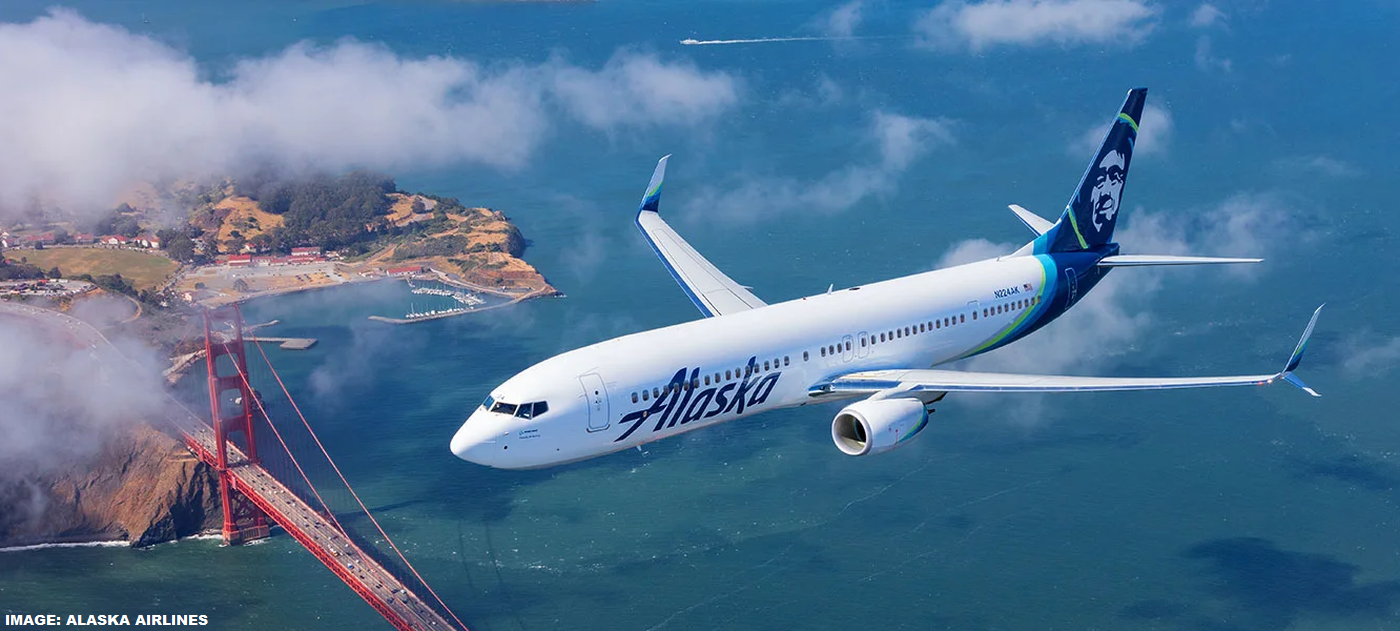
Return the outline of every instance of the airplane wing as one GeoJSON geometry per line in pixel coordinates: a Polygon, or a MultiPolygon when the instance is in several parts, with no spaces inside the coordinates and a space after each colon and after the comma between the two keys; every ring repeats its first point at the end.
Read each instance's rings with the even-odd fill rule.
{"type": "Polygon", "coordinates": [[[764,302],[716,268],[668,225],[658,214],[659,200],[666,164],[670,155],[660,159],[643,198],[637,217],[636,222],[643,235],[687,295],[707,318],[766,306],[764,302]]]}
{"type": "Polygon", "coordinates": [[[1303,335],[1282,371],[1270,374],[1210,377],[1125,378],[971,372],[933,369],[906,369],[863,371],[840,375],[810,388],[809,394],[815,397],[830,394],[884,394],[889,396],[927,392],[1087,392],[1174,389],[1231,386],[1264,385],[1283,379],[1313,396],[1321,396],[1294,375],[1321,310],[1321,305],[1314,313],[1303,335]]]}

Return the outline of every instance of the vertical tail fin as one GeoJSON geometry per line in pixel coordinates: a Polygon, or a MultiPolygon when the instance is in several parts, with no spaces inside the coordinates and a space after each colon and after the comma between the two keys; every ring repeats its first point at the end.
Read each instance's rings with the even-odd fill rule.
{"type": "Polygon", "coordinates": [[[1087,169],[1059,222],[1059,227],[1049,248],[1051,252],[1062,252],[1086,250],[1110,242],[1120,207],[1122,195],[1146,98],[1146,88],[1137,88],[1130,91],[1123,105],[1087,169]]]}

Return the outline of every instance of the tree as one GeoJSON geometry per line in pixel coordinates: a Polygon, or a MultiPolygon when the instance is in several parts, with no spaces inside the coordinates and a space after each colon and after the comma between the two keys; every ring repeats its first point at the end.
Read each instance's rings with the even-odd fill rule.
{"type": "Polygon", "coordinates": [[[426,209],[421,197],[414,196],[411,206],[411,212],[415,214],[425,213],[426,209]]]}
{"type": "Polygon", "coordinates": [[[74,243],[74,237],[65,229],[60,228],[54,231],[54,244],[70,244],[74,243]]]}
{"type": "Polygon", "coordinates": [[[58,266],[55,266],[49,270],[47,274],[49,278],[56,279],[63,277],[61,271],[58,266]]]}
{"type": "Polygon", "coordinates": [[[249,287],[245,279],[239,278],[234,281],[233,286],[234,289],[240,292],[248,292],[249,287]]]}
{"type": "Polygon", "coordinates": [[[193,239],[183,234],[179,234],[168,240],[162,239],[162,242],[166,244],[166,249],[171,258],[183,262],[187,262],[192,261],[195,257],[195,245],[193,239]]]}
{"type": "Polygon", "coordinates": [[[156,231],[155,236],[163,244],[164,248],[168,250],[171,244],[180,233],[175,230],[168,228],[163,228],[156,231]]]}
{"type": "Polygon", "coordinates": [[[236,254],[242,251],[247,242],[246,238],[238,231],[231,231],[231,237],[226,242],[226,246],[229,252],[233,254],[236,254]]]}

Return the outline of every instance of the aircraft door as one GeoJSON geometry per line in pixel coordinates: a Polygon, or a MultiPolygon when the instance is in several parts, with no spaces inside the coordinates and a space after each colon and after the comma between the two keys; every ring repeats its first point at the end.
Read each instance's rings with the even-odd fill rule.
{"type": "Polygon", "coordinates": [[[610,422],[610,407],[608,395],[602,377],[596,373],[588,373],[579,377],[584,393],[585,405],[588,416],[588,432],[594,432],[608,429],[610,422]]]}
{"type": "Polygon", "coordinates": [[[851,362],[855,355],[855,343],[852,335],[845,335],[842,339],[842,362],[851,362]]]}
{"type": "Polygon", "coordinates": [[[869,333],[865,331],[862,331],[857,334],[857,348],[856,346],[857,357],[862,358],[867,357],[870,351],[868,342],[869,340],[869,333]]]}

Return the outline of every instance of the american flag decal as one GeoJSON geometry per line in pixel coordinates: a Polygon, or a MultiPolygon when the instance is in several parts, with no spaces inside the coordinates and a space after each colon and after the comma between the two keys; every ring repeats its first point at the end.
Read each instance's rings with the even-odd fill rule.
{"type": "Polygon", "coordinates": [[[1033,290],[1033,288],[1032,284],[1027,283],[1023,285],[1023,289],[1028,292],[1033,290]]]}

